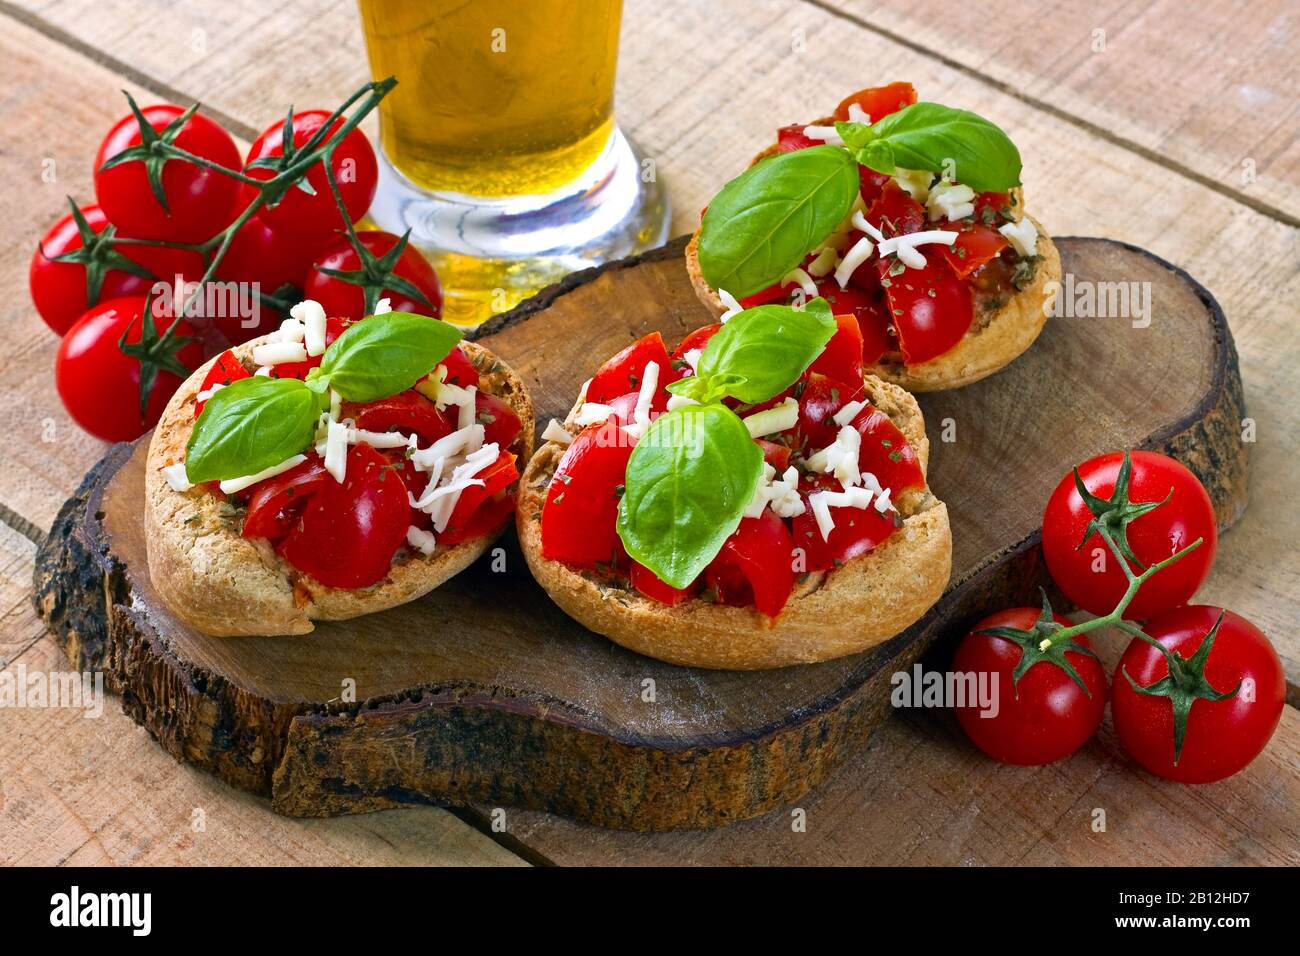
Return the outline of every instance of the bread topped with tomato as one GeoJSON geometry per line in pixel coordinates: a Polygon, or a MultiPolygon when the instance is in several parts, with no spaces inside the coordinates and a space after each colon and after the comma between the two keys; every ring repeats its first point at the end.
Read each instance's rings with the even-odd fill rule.
{"type": "Polygon", "coordinates": [[[174,394],[151,438],[147,460],[145,518],[150,576],[158,593],[177,616],[204,633],[219,636],[304,634],[318,621],[346,619],[392,607],[425,594],[475,561],[509,524],[515,505],[520,468],[533,452],[534,428],[532,402],[520,378],[486,348],[461,340],[459,331],[435,319],[404,313],[381,314],[354,322],[328,318],[315,302],[306,302],[275,332],[231,349],[200,367],[174,394]]]}
{"type": "Polygon", "coordinates": [[[827,660],[870,648],[914,624],[940,597],[952,569],[948,513],[925,481],[929,448],[919,405],[904,389],[863,372],[856,316],[833,316],[826,301],[815,298],[800,309],[778,304],[757,307],[691,333],[670,353],[658,332],[646,336],[605,363],[585,387],[564,423],[552,421],[523,476],[516,518],[522,550],[534,575],[558,605],[581,624],[632,650],[672,663],[705,668],[758,669],[827,660]]]}
{"type": "Polygon", "coordinates": [[[999,128],[976,114],[918,100],[910,82],[862,90],[843,100],[832,116],[779,129],[776,143],[757,155],[748,170],[726,185],[709,204],[686,250],[687,268],[698,297],[717,317],[759,304],[825,297],[837,314],[855,313],[862,333],[865,370],[911,391],[943,390],[976,382],[1010,363],[1034,342],[1046,322],[1052,285],[1062,276],[1059,254],[1044,228],[1024,211],[1018,150],[999,128]]]}

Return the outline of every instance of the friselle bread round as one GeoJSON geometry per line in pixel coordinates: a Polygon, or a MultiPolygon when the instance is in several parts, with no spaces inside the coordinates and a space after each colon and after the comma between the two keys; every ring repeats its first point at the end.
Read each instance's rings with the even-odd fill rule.
{"type": "MultiPolygon", "coordinates": [[[[548,487],[567,446],[549,440],[540,447],[522,476],[516,519],[522,551],[535,578],[562,609],[585,627],[639,653],[675,664],[712,669],[765,669],[827,660],[863,651],[897,634],[919,619],[941,596],[951,574],[952,544],[946,505],[925,488],[904,493],[895,499],[904,523],[887,541],[834,571],[809,573],[796,587],[783,611],[773,620],[750,607],[724,606],[693,598],[673,607],[646,597],[622,582],[594,572],[580,571],[543,557],[541,547],[541,513],[548,487]]],[[[914,398],[898,386],[867,375],[864,397],[892,420],[916,450],[923,475],[926,471],[929,451],[922,414],[914,398]]],[[[576,405],[565,426],[574,433],[576,405]]]]}
{"type": "MultiPolygon", "coordinates": [[[[198,486],[182,493],[169,486],[160,469],[184,459],[186,445],[195,421],[194,402],[215,359],[196,370],[172,396],[151,438],[147,459],[144,515],[151,582],[172,611],[199,631],[216,636],[290,635],[309,633],[317,620],[342,620],[390,608],[420,597],[467,567],[489,548],[497,534],[438,548],[430,556],[401,548],[387,577],[368,589],[330,588],[287,564],[264,539],[243,539],[239,519],[219,497],[198,486]]],[[[463,341],[460,346],[480,372],[480,388],[506,401],[522,422],[517,460],[521,466],[532,454],[535,430],[533,406],[525,386],[513,370],[482,346],[463,341]]],[[[264,336],[232,349],[241,362],[250,360],[253,347],[266,341],[264,336]]]]}
{"type": "MultiPolygon", "coordinates": [[[[966,334],[952,349],[925,363],[907,367],[898,361],[886,361],[867,368],[870,373],[914,392],[946,390],[973,383],[1003,368],[1029,348],[1039,335],[1046,321],[1049,301],[1048,285],[1061,280],[1060,253],[1037,219],[1028,217],[1039,233],[1036,252],[1039,257],[1032,279],[1021,289],[1013,291],[999,308],[977,316],[966,334]]],[[[698,255],[700,231],[697,227],[686,249],[686,266],[696,294],[715,318],[727,311],[717,292],[709,285],[701,270],[698,255]]],[[[775,154],[778,148],[774,145],[756,155],[753,164],[775,154]]],[[[833,125],[835,119],[827,116],[809,125],[833,125]]],[[[1023,217],[1023,197],[1017,192],[1016,212],[1023,217]]]]}

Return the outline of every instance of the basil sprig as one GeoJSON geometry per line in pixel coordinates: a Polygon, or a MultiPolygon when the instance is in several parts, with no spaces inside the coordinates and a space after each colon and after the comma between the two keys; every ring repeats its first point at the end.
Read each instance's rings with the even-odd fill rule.
{"type": "Polygon", "coordinates": [[[320,410],[318,397],[299,380],[256,376],[234,381],[207,399],[188,441],[185,461],[187,478],[192,483],[235,478],[256,473],[280,463],[300,452],[312,442],[320,410]]]}
{"type": "Polygon", "coordinates": [[[461,339],[462,333],[452,326],[426,316],[402,312],[392,312],[368,318],[347,328],[324,353],[320,367],[308,374],[307,384],[314,391],[323,393],[331,387],[348,401],[367,402],[397,394],[411,387],[437,365],[461,339]]]}
{"type": "Polygon", "coordinates": [[[999,127],[975,113],[930,102],[919,102],[884,117],[872,125],[837,121],[835,127],[849,151],[859,163],[881,173],[892,174],[899,168],[952,174],[955,180],[979,192],[989,191],[1002,192],[1020,184],[1021,158],[1015,145],[999,127]]]}
{"type": "Polygon", "coordinates": [[[208,398],[187,442],[186,471],[190,483],[228,479],[253,474],[280,463],[307,448],[313,440],[320,412],[328,406],[328,391],[332,388],[345,400],[368,403],[407,390],[438,365],[463,336],[456,328],[426,316],[396,312],[367,318],[347,328],[324,352],[320,366],[308,373],[307,381],[256,376],[235,381],[208,398]]]}
{"type": "Polygon", "coordinates": [[[848,214],[861,187],[855,159],[845,150],[829,146],[818,146],[765,158],[725,185],[710,203],[702,221],[698,252],[701,271],[711,286],[741,298],[767,288],[795,268],[809,251],[828,237],[848,214]]]}
{"type": "Polygon", "coordinates": [[[738,528],[745,509],[753,498],[762,471],[762,453],[738,415],[720,404],[683,406],[658,417],[639,440],[629,460],[625,480],[625,490],[619,504],[617,530],[630,556],[651,570],[659,579],[676,588],[687,588],[719,552],[724,542],[738,528]]]}
{"type": "Polygon", "coordinates": [[[738,313],[710,338],[697,363],[696,375],[669,384],[669,391],[702,401],[710,401],[726,395],[751,404],[766,401],[792,385],[824,349],[838,328],[826,299],[814,298],[801,308],[772,304],[763,305],[738,313]]]}

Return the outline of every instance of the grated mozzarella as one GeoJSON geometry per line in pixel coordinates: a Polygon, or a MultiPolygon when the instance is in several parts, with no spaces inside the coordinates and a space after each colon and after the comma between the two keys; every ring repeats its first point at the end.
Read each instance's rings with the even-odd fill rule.
{"type": "Polygon", "coordinates": [[[218,486],[224,494],[234,494],[256,483],[289,470],[306,460],[306,454],[297,454],[277,465],[271,466],[255,474],[221,481],[218,486]]]}
{"type": "Polygon", "coordinates": [[[315,300],[304,300],[291,308],[290,315],[304,325],[304,338],[307,354],[311,356],[319,356],[325,351],[326,317],[323,307],[315,300]]]}
{"type": "Polygon", "coordinates": [[[797,424],[799,407],[797,400],[787,397],[782,404],[746,416],[743,420],[752,438],[758,438],[792,428],[797,424]]]}
{"type": "Polygon", "coordinates": [[[975,191],[969,186],[942,181],[932,188],[926,202],[928,217],[931,221],[943,218],[950,220],[959,220],[972,216],[975,210],[974,205],[975,191]]]}
{"type": "Polygon", "coordinates": [[[806,271],[802,267],[797,267],[781,279],[782,286],[792,283],[798,284],[808,298],[816,298],[819,294],[815,283],[806,271]]]}
{"type": "Polygon", "coordinates": [[[560,444],[567,445],[572,443],[573,437],[563,426],[558,420],[552,418],[542,433],[541,437],[543,441],[552,441],[560,444]]]}
{"type": "Polygon", "coordinates": [[[260,366],[272,366],[285,363],[306,361],[308,355],[305,346],[299,342],[270,342],[253,347],[252,352],[253,361],[260,366]]]}
{"type": "Polygon", "coordinates": [[[917,250],[918,246],[929,244],[951,245],[960,234],[954,231],[930,230],[892,237],[878,244],[878,251],[880,255],[896,254],[899,261],[909,268],[921,269],[926,267],[925,257],[917,250]]]}
{"type": "Polygon", "coordinates": [[[870,115],[866,113],[862,106],[855,102],[849,104],[847,109],[848,121],[870,125],[871,121],[870,115]]]}
{"type": "Polygon", "coordinates": [[[606,421],[612,414],[612,407],[606,404],[590,402],[584,402],[580,407],[575,418],[575,423],[581,427],[585,427],[606,421]]]}
{"type": "Polygon", "coordinates": [[[846,426],[867,406],[868,402],[864,400],[852,401],[844,406],[833,415],[832,419],[834,423],[840,426],[846,426]]]}
{"type": "Polygon", "coordinates": [[[846,288],[848,281],[858,267],[872,256],[876,248],[869,237],[864,236],[857,241],[843,257],[834,272],[835,279],[841,289],[846,288]]]}
{"type": "Polygon", "coordinates": [[[390,300],[387,296],[378,300],[374,311],[371,315],[375,316],[387,314],[393,311],[390,300]]]}
{"type": "Polygon", "coordinates": [[[803,135],[809,139],[819,140],[833,146],[845,146],[844,142],[834,126],[823,126],[811,125],[803,128],[803,135]]]}
{"type": "Polygon", "coordinates": [[[719,298],[725,307],[725,310],[719,318],[720,323],[725,324],[730,318],[744,310],[744,308],[737,299],[725,290],[719,288],[718,293],[719,298]]]}
{"type": "Polygon", "coordinates": [[[1036,245],[1038,237],[1038,231],[1032,222],[1027,218],[1015,223],[1007,223],[1000,227],[999,231],[1012,245],[1020,256],[1036,256],[1036,245]]]}
{"type": "Polygon", "coordinates": [[[924,205],[927,201],[934,174],[928,171],[896,168],[893,178],[895,182],[918,202],[924,205]]]}
{"type": "Polygon", "coordinates": [[[349,430],[348,424],[330,419],[327,423],[324,462],[325,470],[341,484],[345,480],[349,430]]]}
{"type": "Polygon", "coordinates": [[[435,535],[428,531],[412,525],[407,528],[406,540],[409,545],[426,556],[433,555],[436,544],[435,535]]]}
{"type": "Polygon", "coordinates": [[[163,467],[160,471],[164,478],[172,489],[179,492],[186,492],[194,486],[188,480],[185,463],[177,463],[163,467]]]}
{"type": "Polygon", "coordinates": [[[226,386],[221,383],[214,383],[211,387],[198,393],[195,398],[196,402],[205,402],[226,386]]]}

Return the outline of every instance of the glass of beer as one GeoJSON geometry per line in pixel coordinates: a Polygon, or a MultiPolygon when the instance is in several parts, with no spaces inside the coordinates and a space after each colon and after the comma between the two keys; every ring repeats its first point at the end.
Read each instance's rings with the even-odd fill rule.
{"type": "Polygon", "coordinates": [[[618,130],[612,111],[622,0],[359,0],[372,74],[380,79],[394,74],[399,84],[380,104],[381,169],[378,192],[369,216],[379,227],[399,234],[407,230],[436,268],[444,288],[444,319],[463,325],[475,325],[570,272],[663,243],[668,230],[669,202],[653,167],[618,130]]]}

